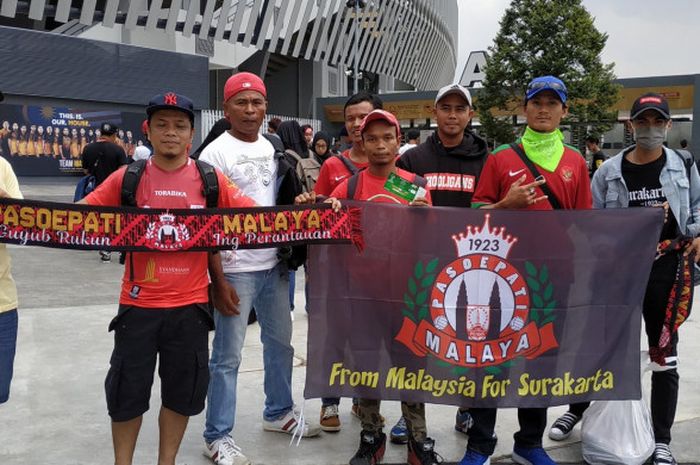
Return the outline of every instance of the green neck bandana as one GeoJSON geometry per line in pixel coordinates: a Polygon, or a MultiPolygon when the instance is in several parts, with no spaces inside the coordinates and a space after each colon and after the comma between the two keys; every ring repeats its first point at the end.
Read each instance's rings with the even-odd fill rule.
{"type": "Polygon", "coordinates": [[[564,153],[563,135],[559,129],[557,129],[550,133],[540,133],[533,130],[529,127],[527,127],[521,139],[522,145],[527,156],[532,162],[550,172],[554,172],[558,165],[564,153]]]}

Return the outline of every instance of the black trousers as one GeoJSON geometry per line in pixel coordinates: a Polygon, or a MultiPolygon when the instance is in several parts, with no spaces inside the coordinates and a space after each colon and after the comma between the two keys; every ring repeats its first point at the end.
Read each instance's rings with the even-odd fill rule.
{"type": "MultiPolygon", "coordinates": [[[[470,412],[474,421],[473,425],[469,431],[469,439],[467,447],[481,454],[489,456],[493,454],[496,444],[496,438],[494,434],[497,413],[497,409],[470,408],[470,412]]],[[[514,434],[515,445],[519,447],[532,448],[542,446],[542,438],[546,427],[547,413],[547,408],[518,408],[518,417],[520,430],[514,434]]]]}
{"type": "MultiPolygon", "coordinates": [[[[651,406],[652,423],[656,442],[669,444],[671,440],[671,429],[674,422],[678,399],[679,377],[676,367],[677,363],[674,359],[677,355],[678,333],[674,333],[670,342],[672,350],[667,365],[670,369],[663,371],[656,371],[652,373],[651,406]]],[[[665,318],[665,312],[669,297],[674,284],[678,262],[678,255],[665,255],[657,260],[653,266],[643,302],[643,314],[648,342],[648,347],[657,346],[665,318]]],[[[586,403],[571,404],[568,411],[580,416],[590,404],[586,403]]]]}

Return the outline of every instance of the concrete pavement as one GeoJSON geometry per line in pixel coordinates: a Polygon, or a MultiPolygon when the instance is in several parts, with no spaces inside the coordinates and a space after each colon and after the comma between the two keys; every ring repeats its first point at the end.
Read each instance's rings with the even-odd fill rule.
{"type": "MultiPolygon", "coordinates": [[[[13,261],[13,271],[20,293],[20,326],[17,357],[10,401],[0,407],[0,465],[19,465],[34,463],[62,465],[107,464],[112,462],[111,435],[102,388],[113,342],[106,326],[115,313],[122,268],[117,262],[101,264],[96,253],[10,246],[13,261]]],[[[239,398],[235,439],[255,465],[345,465],[356,449],[359,437],[359,421],[350,415],[350,400],[345,398],[341,404],[342,432],[302,440],[300,447],[289,446],[290,436],[262,431],[261,415],[264,399],[262,391],[262,351],[258,325],[250,325],[239,383],[239,398]]],[[[696,316],[700,303],[696,301],[696,312],[681,329],[680,357],[681,390],[672,448],[678,460],[687,464],[700,462],[700,356],[700,324],[696,316]]],[[[455,408],[430,404],[427,409],[429,435],[437,440],[436,450],[451,464],[463,456],[466,437],[452,430],[455,408]]],[[[320,400],[302,401],[306,354],[306,319],[303,311],[296,310],[293,341],[296,352],[294,379],[295,398],[311,420],[318,421],[320,400]]],[[[145,416],[134,464],[152,464],[156,462],[159,385],[155,382],[150,410],[145,416]]],[[[20,180],[25,197],[69,202],[75,181],[33,178],[20,180]]],[[[212,463],[202,455],[202,434],[204,418],[203,414],[192,418],[181,447],[178,464],[206,465],[212,463]]],[[[512,446],[512,434],[517,428],[515,410],[500,410],[497,426],[499,439],[494,462],[507,464],[512,446]]],[[[559,463],[582,463],[580,448],[580,431],[579,427],[567,442],[558,444],[545,439],[545,446],[559,463]]],[[[389,445],[384,463],[405,463],[405,447],[389,445]]],[[[393,424],[401,414],[398,402],[385,402],[382,409],[388,424],[393,424]]],[[[297,278],[296,307],[303,309],[303,276],[297,278]]],[[[559,407],[550,409],[549,422],[565,410],[559,407]]],[[[644,384],[648,394],[648,374],[644,384]]]]}

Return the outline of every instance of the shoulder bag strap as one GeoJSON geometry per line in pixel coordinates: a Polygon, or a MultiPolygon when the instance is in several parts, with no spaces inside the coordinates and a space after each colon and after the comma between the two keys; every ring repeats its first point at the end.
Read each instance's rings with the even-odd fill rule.
{"type": "MultiPolygon", "coordinates": [[[[520,145],[516,143],[511,143],[510,146],[522,160],[535,179],[543,177],[533,162],[528,158],[520,145]]],[[[561,205],[556,197],[545,183],[539,186],[539,187],[546,196],[547,194],[547,199],[554,210],[562,209],[561,205]]]]}

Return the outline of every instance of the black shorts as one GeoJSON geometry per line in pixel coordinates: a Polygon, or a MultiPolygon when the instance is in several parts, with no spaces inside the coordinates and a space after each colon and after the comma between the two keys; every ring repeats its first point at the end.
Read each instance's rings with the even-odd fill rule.
{"type": "Polygon", "coordinates": [[[151,309],[120,305],[118,315],[110,322],[109,331],[114,330],[115,345],[110,362],[110,368],[105,381],[105,389],[109,415],[116,422],[127,421],[140,416],[149,409],[149,402],[156,361],[159,357],[158,371],[161,382],[161,397],[163,406],[185,416],[196,415],[203,410],[209,381],[208,360],[208,332],[214,327],[206,304],[193,304],[187,306],[165,309],[151,309]]]}

